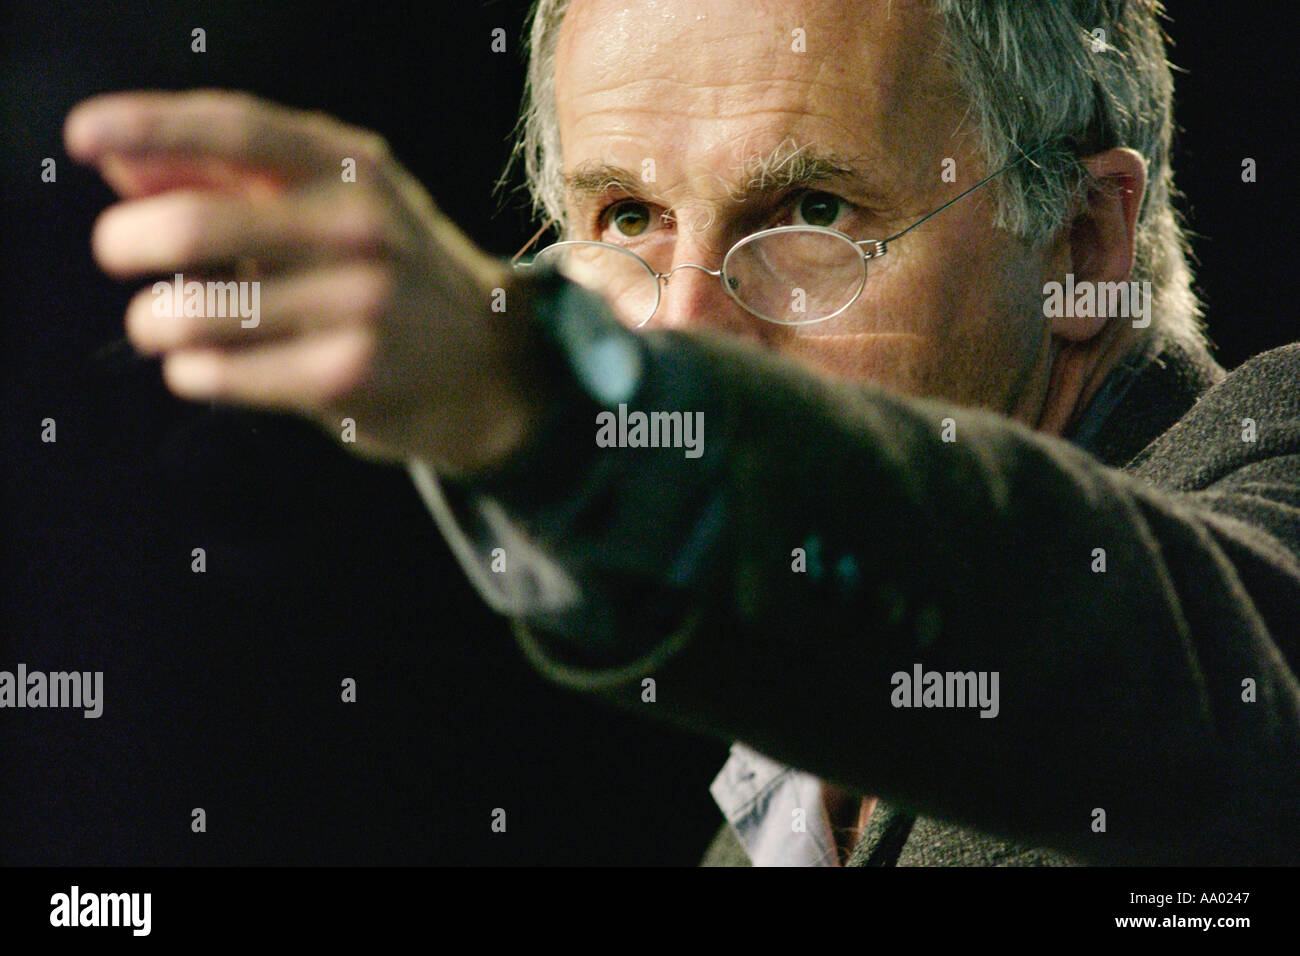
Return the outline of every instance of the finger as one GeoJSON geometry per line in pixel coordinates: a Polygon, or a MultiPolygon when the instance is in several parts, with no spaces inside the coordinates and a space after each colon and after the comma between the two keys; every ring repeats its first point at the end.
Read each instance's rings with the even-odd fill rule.
{"type": "Polygon", "coordinates": [[[293,194],[261,200],[180,190],[117,204],[100,215],[93,232],[92,247],[97,262],[107,273],[122,278],[187,270],[218,272],[245,258],[271,268],[350,258],[368,258],[405,253],[402,232],[381,213],[379,202],[370,200],[365,192],[350,188],[293,194]]]}
{"type": "Polygon", "coordinates": [[[285,188],[284,181],[272,173],[209,157],[159,156],[127,156],[108,154],[101,161],[100,171],[107,183],[123,198],[139,198],[173,190],[189,189],[262,197],[274,195],[285,188]]]}
{"type": "Polygon", "coordinates": [[[164,358],[162,367],[165,384],[179,397],[197,400],[210,400],[316,414],[365,391],[371,384],[375,348],[373,336],[363,329],[344,329],[267,343],[256,348],[233,350],[199,348],[171,352],[164,358]]]}
{"type": "Polygon", "coordinates": [[[346,125],[323,114],[293,110],[238,92],[205,90],[176,93],[121,93],[98,96],[79,104],[69,115],[64,128],[65,146],[72,157],[85,162],[98,163],[107,155],[176,154],[213,157],[237,164],[272,171],[294,184],[322,177],[338,177],[343,159],[354,159],[359,170],[378,170],[388,155],[387,145],[377,134],[346,125]]]}
{"type": "Polygon", "coordinates": [[[190,278],[178,287],[175,280],[159,282],[135,295],[128,307],[125,320],[128,337],[137,350],[147,355],[204,347],[230,349],[259,346],[276,339],[322,332],[332,328],[373,326],[389,306],[393,288],[389,271],[378,264],[358,262],[311,270],[283,277],[243,282],[222,278],[190,278]]]}

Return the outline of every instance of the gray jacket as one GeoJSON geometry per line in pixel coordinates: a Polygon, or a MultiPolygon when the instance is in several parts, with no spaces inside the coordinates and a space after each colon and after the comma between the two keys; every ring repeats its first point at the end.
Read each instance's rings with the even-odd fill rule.
{"type": "MultiPolygon", "coordinates": [[[[1224,381],[1224,371],[1202,350],[1170,347],[1155,361],[1119,370],[1108,385],[1118,386],[1111,402],[1103,391],[1070,440],[1090,451],[1104,464],[1141,474],[1157,486],[1183,491],[1206,490],[1259,457],[1236,429],[1243,424],[1228,417],[1237,409],[1243,419],[1261,410],[1290,411],[1293,430],[1300,379],[1300,349],[1294,346],[1260,358],[1224,381]],[[1197,445],[1220,448],[1220,455],[1198,460],[1189,454],[1197,445]],[[1198,410],[1193,407],[1217,385],[1211,403],[1198,410]],[[1159,442],[1155,440],[1178,424],[1179,428],[1159,442]]],[[[879,801],[845,866],[1064,866],[1084,862],[1052,850],[1015,843],[975,829],[908,812],[903,807],[879,801]]],[[[750,861],[730,825],[722,825],[700,863],[704,866],[750,866],[750,861]]],[[[1262,503],[1246,508],[1271,531],[1278,530],[1294,552],[1298,546],[1296,514],[1278,523],[1275,511],[1262,503]]],[[[1277,503],[1295,505],[1299,478],[1292,444],[1290,474],[1277,503]]],[[[1291,622],[1300,618],[1300,607],[1292,606],[1291,622]]]]}
{"type": "MultiPolygon", "coordinates": [[[[850,860],[852,865],[1125,863],[1268,864],[1300,862],[1300,383],[1300,344],[1262,354],[1226,376],[1203,349],[1171,346],[1146,364],[1121,370],[1073,442],[1042,436],[996,415],[861,385],[825,382],[734,344],[664,333],[646,338],[648,374],[637,407],[702,409],[714,430],[699,463],[663,449],[604,454],[591,478],[590,418],[573,412],[497,473],[450,492],[463,521],[483,500],[512,517],[529,546],[553,558],[582,600],[546,604],[542,575],[511,585],[533,603],[508,605],[522,651],[551,680],[757,751],[880,802],[850,860]],[[889,704],[890,675],[918,664],[938,670],[999,672],[1002,700],[996,720],[953,709],[899,709],[889,704]],[[791,573],[791,551],[814,537],[821,543],[823,573],[791,573]],[[942,438],[947,418],[956,426],[956,442],[942,438]]],[[[747,862],[725,827],[704,857],[707,864],[747,862]]]]}

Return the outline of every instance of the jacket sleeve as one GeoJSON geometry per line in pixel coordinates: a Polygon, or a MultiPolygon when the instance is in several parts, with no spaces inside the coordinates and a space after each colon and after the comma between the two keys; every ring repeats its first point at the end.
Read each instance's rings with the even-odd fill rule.
{"type": "Polygon", "coordinates": [[[1039,435],[999,416],[866,386],[832,384],[731,344],[669,334],[659,340],[650,375],[661,379],[684,362],[709,413],[709,469],[678,454],[658,453],[640,470],[674,486],[664,505],[646,485],[618,478],[591,512],[560,526],[513,502],[508,481],[489,490],[590,595],[600,594],[630,635],[595,652],[580,625],[515,613],[515,631],[528,657],[553,680],[727,740],[738,739],[776,759],[924,814],[1098,863],[1300,863],[1300,693],[1294,672],[1300,652],[1300,415],[1298,347],[1272,352],[1232,374],[1125,471],[1108,468],[1066,441],[1039,435]],[[997,674],[996,717],[970,707],[899,706],[895,676],[920,672],[997,674]],[[666,552],[638,566],[636,530],[697,525],[672,510],[713,515],[691,576],[669,583],[662,573],[666,552]],[[1246,417],[1256,421],[1256,440],[1242,441],[1246,417]],[[612,528],[621,528],[620,550],[607,549],[612,528]]]}

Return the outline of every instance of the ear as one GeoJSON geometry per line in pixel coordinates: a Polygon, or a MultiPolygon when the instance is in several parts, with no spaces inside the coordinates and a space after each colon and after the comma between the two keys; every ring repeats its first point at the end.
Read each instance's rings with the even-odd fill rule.
{"type": "MultiPolygon", "coordinates": [[[[1086,158],[1084,164],[1095,184],[1074,208],[1072,218],[1058,246],[1049,258],[1047,281],[1063,282],[1065,273],[1073,273],[1075,283],[1127,282],[1133,268],[1136,226],[1146,186],[1146,165],[1140,154],[1130,148],[1115,148],[1086,158]]],[[[1052,319],[1052,334],[1073,342],[1087,341],[1099,333],[1108,320],[1104,317],[1062,317],[1052,319]]]]}

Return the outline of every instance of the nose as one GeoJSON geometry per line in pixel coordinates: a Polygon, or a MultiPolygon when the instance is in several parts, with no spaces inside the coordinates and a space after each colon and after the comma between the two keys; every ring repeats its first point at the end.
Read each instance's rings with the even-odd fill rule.
{"type": "Polygon", "coordinates": [[[747,338],[759,343],[764,341],[764,330],[759,327],[767,324],[744,309],[724,290],[721,277],[706,270],[720,269],[723,256],[700,245],[684,243],[679,240],[672,265],[661,282],[661,296],[658,309],[645,328],[684,331],[705,331],[747,338]]]}

